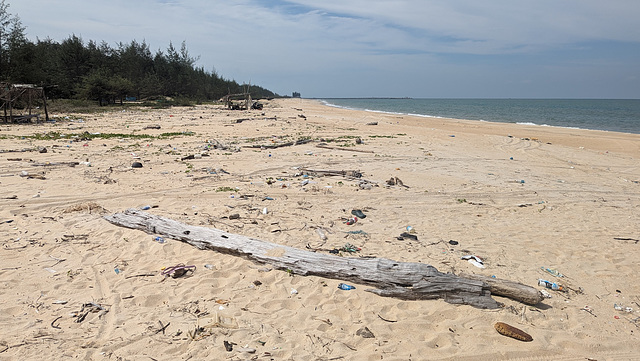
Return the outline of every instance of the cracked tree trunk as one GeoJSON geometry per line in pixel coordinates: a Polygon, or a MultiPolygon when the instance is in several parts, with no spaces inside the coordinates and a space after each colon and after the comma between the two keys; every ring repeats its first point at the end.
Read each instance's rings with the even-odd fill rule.
{"type": "Polygon", "coordinates": [[[116,225],[139,230],[152,234],[158,234],[187,243],[202,250],[206,249],[237,256],[264,264],[268,264],[279,270],[290,270],[299,275],[311,275],[368,285],[376,288],[365,290],[379,295],[411,300],[441,299],[453,304],[465,304],[480,308],[496,309],[499,305],[491,296],[491,286],[484,281],[465,278],[439,272],[435,267],[420,263],[400,262],[383,258],[352,258],[312,252],[259,240],[241,235],[228,233],[221,230],[190,225],[135,209],[129,209],[124,212],[105,216],[106,220],[116,225]]]}

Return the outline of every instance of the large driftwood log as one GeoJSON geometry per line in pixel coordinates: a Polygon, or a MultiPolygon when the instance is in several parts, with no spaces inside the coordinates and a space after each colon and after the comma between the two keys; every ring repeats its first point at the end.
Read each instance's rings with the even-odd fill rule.
{"type": "Polygon", "coordinates": [[[188,243],[202,250],[207,249],[238,256],[257,262],[267,264],[281,270],[290,270],[299,275],[312,275],[374,286],[378,289],[366,290],[377,294],[404,299],[443,299],[447,302],[455,304],[466,304],[481,308],[498,308],[497,302],[490,297],[489,286],[484,282],[442,273],[432,266],[420,263],[399,262],[383,258],[357,258],[341,257],[307,251],[264,241],[215,229],[188,225],[180,222],[134,209],[104,217],[107,221],[120,226],[141,230],[151,234],[159,234],[188,243]]]}

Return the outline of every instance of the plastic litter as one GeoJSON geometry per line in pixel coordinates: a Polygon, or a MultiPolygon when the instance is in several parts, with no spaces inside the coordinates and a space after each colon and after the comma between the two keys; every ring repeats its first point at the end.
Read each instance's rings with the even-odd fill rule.
{"type": "Polygon", "coordinates": [[[461,257],[462,260],[466,260],[470,263],[479,268],[485,268],[484,263],[483,265],[483,260],[478,257],[474,255],[466,255],[461,257]]]}
{"type": "Polygon", "coordinates": [[[351,290],[357,288],[354,286],[348,285],[343,283],[339,283],[341,284],[338,284],[338,288],[342,290],[351,290]]]}
{"type": "Polygon", "coordinates": [[[153,241],[157,242],[161,244],[165,243],[166,242],[164,238],[159,236],[155,236],[154,238],[153,236],[153,241]]]}
{"type": "Polygon", "coordinates": [[[354,217],[349,219],[344,223],[347,225],[352,225],[356,223],[357,221],[357,217],[354,217]]]}
{"type": "Polygon", "coordinates": [[[323,229],[321,228],[316,228],[316,232],[322,240],[327,240],[327,237],[323,229]]]}
{"type": "Polygon", "coordinates": [[[541,267],[542,270],[556,277],[557,277],[561,278],[565,276],[556,270],[554,269],[547,268],[543,266],[544,267],[541,267]]]}
{"type": "Polygon", "coordinates": [[[353,253],[357,252],[361,250],[361,248],[355,246],[349,243],[347,243],[339,250],[341,250],[345,252],[353,253]]]}
{"type": "Polygon", "coordinates": [[[358,209],[355,209],[351,211],[351,214],[362,219],[366,218],[366,216],[362,211],[358,209]]]}
{"type": "Polygon", "coordinates": [[[187,272],[191,272],[193,273],[195,271],[196,267],[195,265],[186,266],[183,264],[180,264],[170,267],[164,269],[161,274],[166,277],[169,277],[176,278],[184,276],[187,272]]]}
{"type": "Polygon", "coordinates": [[[539,279],[538,282],[539,285],[544,287],[550,289],[557,291],[562,291],[564,290],[563,286],[559,285],[559,284],[548,281],[547,280],[539,279]]]}

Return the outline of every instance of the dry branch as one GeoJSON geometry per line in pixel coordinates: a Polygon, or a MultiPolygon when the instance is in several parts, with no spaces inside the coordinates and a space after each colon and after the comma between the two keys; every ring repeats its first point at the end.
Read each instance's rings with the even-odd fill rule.
{"type": "Polygon", "coordinates": [[[326,149],[336,150],[349,151],[355,152],[370,153],[374,153],[374,151],[357,149],[348,148],[336,147],[329,146],[325,144],[321,143],[321,144],[316,145],[316,147],[326,149]]]}

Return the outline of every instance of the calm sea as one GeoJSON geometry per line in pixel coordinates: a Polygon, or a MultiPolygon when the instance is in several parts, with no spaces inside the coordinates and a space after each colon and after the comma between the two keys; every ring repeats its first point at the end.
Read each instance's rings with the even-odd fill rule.
{"type": "Polygon", "coordinates": [[[322,99],[327,105],[352,109],[399,114],[499,122],[526,124],[611,131],[640,134],[640,100],[582,99],[404,99],[371,98],[327,98],[322,99]]]}

